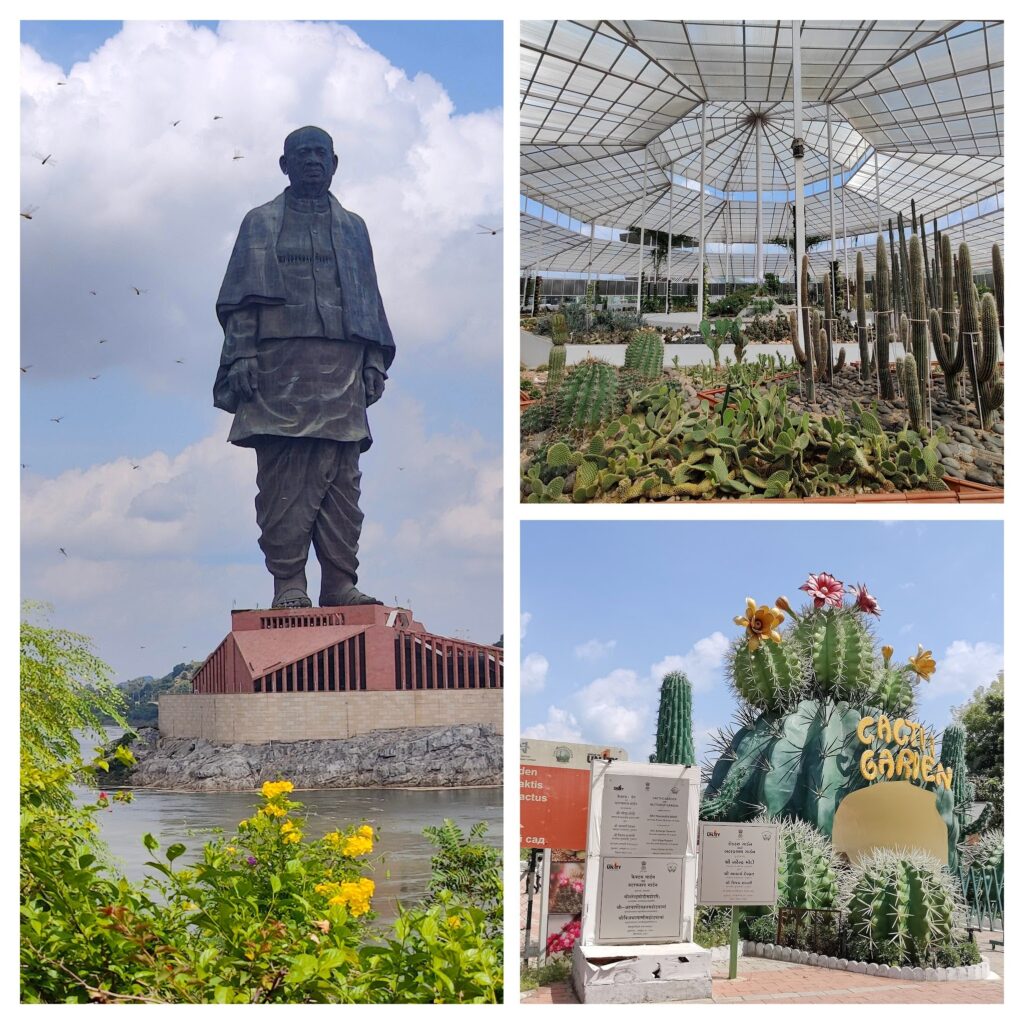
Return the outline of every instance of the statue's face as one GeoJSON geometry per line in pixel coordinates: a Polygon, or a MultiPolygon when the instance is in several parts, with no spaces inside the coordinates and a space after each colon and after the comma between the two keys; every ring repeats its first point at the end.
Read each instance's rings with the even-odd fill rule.
{"type": "Polygon", "coordinates": [[[326,192],[338,166],[338,157],[334,154],[332,140],[324,131],[309,127],[290,139],[280,160],[281,169],[287,175],[294,190],[304,194],[316,194],[326,192]]]}

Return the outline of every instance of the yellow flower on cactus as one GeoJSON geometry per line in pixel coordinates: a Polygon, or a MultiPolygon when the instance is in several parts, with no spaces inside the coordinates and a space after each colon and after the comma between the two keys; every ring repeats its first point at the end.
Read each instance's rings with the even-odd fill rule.
{"type": "Polygon", "coordinates": [[[285,780],[281,780],[274,782],[266,781],[261,788],[261,793],[266,799],[271,800],[284,794],[291,793],[294,787],[292,782],[285,780]]]}
{"type": "Polygon", "coordinates": [[[889,666],[894,650],[893,646],[887,645],[883,645],[881,649],[885,667],[889,666]]]}
{"type": "Polygon", "coordinates": [[[736,624],[745,627],[748,635],[747,644],[749,651],[756,651],[763,641],[770,639],[776,643],[781,643],[781,636],[775,628],[782,623],[785,615],[777,608],[765,605],[758,607],[752,598],[748,597],[746,601],[746,615],[733,618],[736,624]]]}
{"type": "Polygon", "coordinates": [[[926,650],[919,643],[917,654],[908,659],[909,665],[919,677],[927,681],[934,672],[936,668],[936,663],[930,650],[926,650]]]}
{"type": "Polygon", "coordinates": [[[779,596],[775,602],[775,606],[783,612],[790,615],[795,621],[798,617],[792,608],[785,596],[779,596]]]}
{"type": "Polygon", "coordinates": [[[373,844],[371,839],[362,835],[356,834],[346,839],[341,847],[342,852],[345,856],[354,857],[362,856],[372,852],[373,844]]]}

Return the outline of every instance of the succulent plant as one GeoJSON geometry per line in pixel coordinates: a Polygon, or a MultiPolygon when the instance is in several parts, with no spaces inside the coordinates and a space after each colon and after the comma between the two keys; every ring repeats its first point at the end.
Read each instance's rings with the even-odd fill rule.
{"type": "Polygon", "coordinates": [[[557,347],[564,346],[568,339],[568,329],[566,317],[564,313],[554,313],[550,319],[550,328],[553,345],[557,347]]]}
{"type": "Polygon", "coordinates": [[[785,636],[781,643],[764,642],[751,651],[745,637],[741,637],[734,646],[728,665],[729,679],[738,697],[747,704],[762,711],[776,712],[791,706],[800,699],[806,688],[804,665],[796,647],[785,636]]]}
{"type": "Polygon", "coordinates": [[[692,685],[682,672],[670,672],[663,679],[660,692],[656,737],[656,751],[652,758],[655,763],[690,765],[695,764],[692,722],[692,685]]]}
{"type": "Polygon", "coordinates": [[[1000,330],[1004,329],[1004,276],[1002,254],[999,244],[992,244],[992,257],[994,288],[997,305],[1000,330]]]}
{"type": "MultiPolygon", "coordinates": [[[[1002,830],[994,829],[982,833],[977,839],[963,843],[959,848],[961,867],[968,876],[967,897],[971,897],[970,874],[981,873],[987,876],[998,885],[1002,885],[1004,873],[1004,835],[1002,830]]],[[[983,886],[986,879],[981,879],[983,886]]]]}
{"type": "Polygon", "coordinates": [[[907,403],[911,428],[919,434],[925,431],[924,411],[919,387],[919,377],[915,357],[909,351],[902,363],[900,380],[907,403]]]}
{"type": "MultiPolygon", "coordinates": [[[[798,819],[786,818],[779,823],[777,906],[783,908],[797,908],[809,910],[833,909],[839,896],[839,867],[837,858],[828,838],[808,823],[798,819]]],[[[754,824],[771,823],[777,820],[763,814],[754,819],[754,824]]]]}
{"type": "Polygon", "coordinates": [[[712,351],[715,367],[720,366],[719,350],[723,340],[721,335],[715,330],[714,330],[710,321],[706,319],[702,319],[699,326],[700,332],[705,344],[712,351]]]}
{"type": "Polygon", "coordinates": [[[595,430],[616,413],[618,401],[616,368],[608,363],[590,358],[578,364],[566,375],[560,389],[558,399],[558,421],[561,427],[585,431],[595,430]]]}
{"type": "Polygon", "coordinates": [[[872,951],[894,944],[903,955],[903,963],[925,960],[933,950],[951,940],[962,899],[956,879],[934,858],[920,851],[876,850],[856,863],[842,883],[842,901],[849,931],[872,951]]]}
{"type": "Polygon", "coordinates": [[[823,699],[855,701],[875,691],[878,666],[871,633],[862,614],[852,607],[808,609],[789,632],[790,641],[813,673],[811,687],[823,699]]]}
{"type": "Polygon", "coordinates": [[[870,378],[870,360],[866,313],[865,280],[863,254],[858,251],[856,259],[856,303],[860,360],[860,379],[867,382],[870,378]]]}
{"type": "Polygon", "coordinates": [[[983,426],[987,429],[991,427],[993,413],[1003,406],[1003,389],[998,370],[998,362],[1001,346],[998,309],[994,298],[991,293],[985,293],[981,303],[981,349],[977,372],[981,393],[983,413],[983,426]]]}
{"type": "Polygon", "coordinates": [[[566,352],[563,345],[554,345],[550,351],[548,361],[548,373],[546,385],[546,395],[555,396],[565,374],[566,360],[566,352]]]}
{"type": "Polygon", "coordinates": [[[624,359],[624,369],[638,371],[640,375],[648,379],[654,379],[660,377],[663,371],[664,357],[664,342],[656,331],[642,330],[635,332],[627,347],[624,359]]]}
{"type": "Polygon", "coordinates": [[[915,361],[920,397],[927,413],[928,391],[928,381],[930,369],[930,345],[923,249],[921,240],[916,233],[911,236],[909,246],[909,262],[910,320],[911,348],[915,361]]]}

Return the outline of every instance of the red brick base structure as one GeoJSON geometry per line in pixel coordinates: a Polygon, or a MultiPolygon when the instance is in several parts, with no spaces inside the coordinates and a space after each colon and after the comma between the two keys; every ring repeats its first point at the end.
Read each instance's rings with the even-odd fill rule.
{"type": "Polygon", "coordinates": [[[242,610],[232,612],[232,630],[196,673],[191,684],[195,694],[264,694],[275,693],[443,690],[500,690],[503,686],[502,649],[429,634],[408,610],[375,605],[301,609],[242,610]]]}

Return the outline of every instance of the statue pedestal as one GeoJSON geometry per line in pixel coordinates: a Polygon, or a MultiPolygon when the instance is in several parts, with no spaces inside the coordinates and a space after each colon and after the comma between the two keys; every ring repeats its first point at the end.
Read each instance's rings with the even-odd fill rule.
{"type": "Polygon", "coordinates": [[[572,985],[581,1003],[619,1004],[665,1002],[712,998],[711,951],[692,942],[615,946],[577,945],[573,948],[572,965],[572,985]]]}

